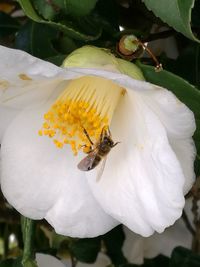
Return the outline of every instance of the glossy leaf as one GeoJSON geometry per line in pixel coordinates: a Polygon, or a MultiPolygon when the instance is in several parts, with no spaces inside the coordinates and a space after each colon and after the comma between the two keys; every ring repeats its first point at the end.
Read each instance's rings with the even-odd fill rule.
{"type": "Polygon", "coordinates": [[[101,244],[100,238],[96,237],[98,238],[87,238],[75,240],[73,240],[69,246],[69,249],[72,254],[77,260],[82,262],[91,263],[95,262],[95,261],[100,250],[101,244]]]}
{"type": "Polygon", "coordinates": [[[17,34],[15,44],[16,48],[26,51],[35,56],[43,59],[48,57],[55,56],[59,53],[54,49],[54,48],[52,44],[52,40],[56,38],[58,33],[55,29],[47,25],[43,25],[41,28],[41,25],[37,23],[30,21],[28,23],[23,26],[17,34]]]}
{"type": "Polygon", "coordinates": [[[58,10],[52,5],[50,1],[42,0],[34,0],[32,1],[34,5],[34,6],[38,13],[44,17],[44,18],[48,20],[52,20],[58,12],[58,10]]]}
{"type": "Polygon", "coordinates": [[[144,76],[145,76],[146,80],[157,85],[159,85],[171,91],[184,103],[192,110],[195,116],[197,128],[195,133],[194,136],[194,140],[196,145],[197,151],[196,172],[197,176],[200,172],[200,109],[199,105],[200,101],[200,91],[199,91],[192,85],[188,83],[188,82],[176,75],[167,71],[163,70],[159,72],[155,72],[155,71],[154,67],[153,67],[139,63],[139,66],[143,72],[144,76]]]}
{"type": "Polygon", "coordinates": [[[191,16],[192,10],[194,6],[195,0],[167,0],[169,1],[163,0],[156,1],[154,0],[143,0],[148,9],[152,11],[159,18],[177,31],[180,32],[187,37],[195,41],[199,41],[195,36],[192,31],[191,26],[191,16]]]}
{"type": "Polygon", "coordinates": [[[58,66],[61,66],[62,64],[62,63],[66,57],[66,55],[56,55],[58,56],[54,56],[52,57],[46,58],[46,60],[58,66]]]}
{"type": "Polygon", "coordinates": [[[22,8],[27,16],[36,22],[46,24],[56,28],[57,29],[64,32],[72,38],[79,40],[90,41],[95,40],[99,38],[101,34],[101,29],[99,29],[95,35],[91,35],[85,34],[81,32],[75,27],[73,25],[69,20],[66,20],[61,22],[57,22],[45,20],[39,15],[38,15],[33,6],[30,0],[18,0],[22,8]]]}
{"type": "Polygon", "coordinates": [[[122,252],[122,248],[125,238],[125,237],[122,226],[123,225],[119,225],[109,232],[103,236],[103,238],[106,248],[108,256],[110,257],[113,263],[117,265],[117,266],[121,264],[125,264],[127,261],[122,252]]]}
{"type": "Polygon", "coordinates": [[[172,254],[170,262],[169,267],[199,267],[200,265],[200,256],[194,253],[190,250],[182,247],[176,247],[172,253],[172,254]]]}
{"type": "Polygon", "coordinates": [[[144,264],[141,266],[144,267],[169,267],[169,258],[163,255],[160,255],[152,259],[146,259],[144,260],[144,264]]]}
{"type": "Polygon", "coordinates": [[[77,0],[64,0],[64,2],[65,8],[67,13],[74,16],[84,16],[89,14],[95,6],[97,2],[97,0],[83,0],[85,1],[77,0]]]}

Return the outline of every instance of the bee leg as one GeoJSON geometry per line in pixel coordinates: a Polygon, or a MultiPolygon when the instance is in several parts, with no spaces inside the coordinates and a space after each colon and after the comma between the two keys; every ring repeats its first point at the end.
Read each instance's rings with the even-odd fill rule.
{"type": "Polygon", "coordinates": [[[109,126],[104,126],[102,129],[102,135],[101,133],[102,141],[105,135],[109,137],[112,137],[111,132],[109,128],[109,126]],[[104,135],[103,136],[103,134],[104,134],[104,135]]]}
{"type": "Polygon", "coordinates": [[[102,129],[100,136],[100,141],[101,143],[104,139],[105,135],[107,135],[107,133],[108,127],[106,126],[105,125],[102,129]]]}
{"type": "MultiPolygon", "coordinates": [[[[84,153],[88,154],[92,152],[93,152],[94,148],[93,150],[92,146],[90,146],[88,151],[84,153]]],[[[82,145],[81,148],[85,148],[89,146],[86,145],[82,145]]]]}
{"type": "Polygon", "coordinates": [[[122,142],[117,142],[113,144],[112,147],[112,148],[116,146],[118,144],[122,142]]]}
{"type": "Polygon", "coordinates": [[[108,131],[110,137],[112,137],[111,132],[109,128],[110,127],[107,127],[107,131],[108,131]]]}
{"type": "Polygon", "coordinates": [[[84,133],[88,139],[91,145],[93,146],[94,144],[89,136],[89,135],[86,130],[87,129],[83,128],[84,133]]]}

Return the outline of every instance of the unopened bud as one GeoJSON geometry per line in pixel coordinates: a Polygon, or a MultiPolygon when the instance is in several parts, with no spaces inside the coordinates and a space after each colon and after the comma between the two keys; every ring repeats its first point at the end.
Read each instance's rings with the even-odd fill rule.
{"type": "Polygon", "coordinates": [[[137,41],[138,40],[136,36],[132,35],[126,35],[122,37],[119,42],[119,48],[118,46],[119,51],[122,55],[129,56],[131,55],[138,50],[139,45],[137,41]]]}

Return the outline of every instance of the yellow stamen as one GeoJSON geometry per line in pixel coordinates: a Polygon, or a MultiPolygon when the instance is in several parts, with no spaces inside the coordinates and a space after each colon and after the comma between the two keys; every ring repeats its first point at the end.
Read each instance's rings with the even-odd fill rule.
{"type": "Polygon", "coordinates": [[[66,144],[70,145],[74,155],[77,155],[78,151],[81,150],[87,154],[91,148],[91,140],[95,145],[99,140],[102,128],[107,127],[110,123],[115,109],[124,89],[115,84],[111,81],[100,77],[85,76],[71,81],[63,92],[49,110],[44,116],[45,121],[41,130],[39,130],[39,135],[44,135],[55,138],[53,140],[56,147],[61,148],[66,144]]]}

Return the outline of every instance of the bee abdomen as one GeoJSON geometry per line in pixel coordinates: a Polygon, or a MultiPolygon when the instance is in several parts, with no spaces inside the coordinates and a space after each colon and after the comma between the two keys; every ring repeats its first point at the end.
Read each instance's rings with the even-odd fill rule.
{"type": "Polygon", "coordinates": [[[102,158],[101,155],[97,154],[93,162],[92,167],[91,169],[95,168],[100,162],[102,158]]]}
{"type": "Polygon", "coordinates": [[[105,147],[101,147],[101,150],[100,148],[98,154],[103,157],[105,156],[110,152],[111,148],[107,146],[103,146],[105,147]]]}

